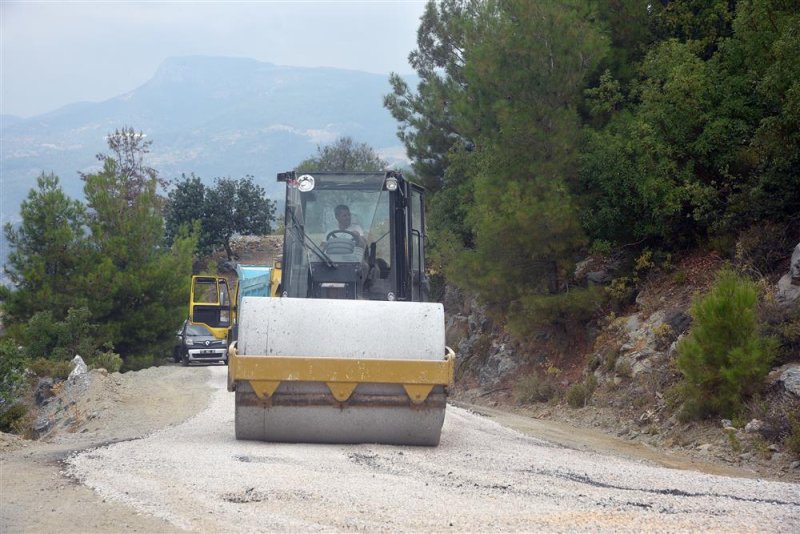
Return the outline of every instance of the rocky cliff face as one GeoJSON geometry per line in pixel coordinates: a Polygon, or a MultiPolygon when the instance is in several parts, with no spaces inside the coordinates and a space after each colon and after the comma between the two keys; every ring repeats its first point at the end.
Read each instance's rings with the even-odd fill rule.
{"type": "Polygon", "coordinates": [[[519,348],[508,334],[488,316],[485,307],[481,306],[474,297],[465,295],[459,288],[448,286],[445,293],[444,305],[447,317],[446,321],[446,343],[457,352],[457,374],[466,387],[475,387],[487,389],[493,389],[514,376],[521,363],[519,348]]]}

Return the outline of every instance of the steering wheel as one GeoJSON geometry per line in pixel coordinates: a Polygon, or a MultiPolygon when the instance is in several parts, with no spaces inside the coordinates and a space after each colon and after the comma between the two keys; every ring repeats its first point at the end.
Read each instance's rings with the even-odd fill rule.
{"type": "Polygon", "coordinates": [[[334,237],[338,234],[348,234],[353,241],[359,241],[360,235],[356,232],[351,231],[347,230],[336,229],[329,232],[326,237],[326,241],[334,237]]]}

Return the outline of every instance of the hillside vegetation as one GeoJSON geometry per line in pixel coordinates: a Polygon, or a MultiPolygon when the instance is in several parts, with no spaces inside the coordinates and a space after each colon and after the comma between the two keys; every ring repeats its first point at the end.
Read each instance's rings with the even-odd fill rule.
{"type": "Polygon", "coordinates": [[[514,389],[516,403],[550,402],[580,408],[593,404],[638,404],[639,415],[658,408],[660,421],[725,418],[741,429],[751,418],[770,412],[772,433],[765,438],[798,450],[797,396],[787,392],[769,398],[767,374],[774,368],[798,362],[798,301],[776,303],[776,281],[788,272],[791,253],[800,238],[800,19],[797,2],[778,0],[690,0],[661,2],[568,0],[559,2],[441,0],[427,6],[410,60],[421,80],[415,89],[395,75],[385,103],[397,120],[417,178],[431,190],[429,225],[433,277],[443,299],[457,287],[459,298],[450,301],[451,340],[461,346],[461,377],[499,395],[514,389]]]}
{"type": "Polygon", "coordinates": [[[627,252],[628,267],[647,250],[655,262],[688,247],[703,246],[728,255],[741,235],[754,225],[769,226],[789,248],[754,259],[760,272],[776,268],[797,242],[800,210],[800,20],[795,2],[780,0],[692,0],[648,3],[615,0],[550,2],[445,0],[429,3],[419,29],[418,48],[409,56],[422,81],[414,91],[397,76],[385,103],[395,116],[418,178],[433,192],[430,221],[435,265],[452,282],[476,290],[482,301],[501,313],[525,319],[516,325],[522,334],[552,307],[563,307],[562,293],[570,291],[587,306],[591,300],[570,283],[570,271],[588,250],[596,253],[627,252]]]}

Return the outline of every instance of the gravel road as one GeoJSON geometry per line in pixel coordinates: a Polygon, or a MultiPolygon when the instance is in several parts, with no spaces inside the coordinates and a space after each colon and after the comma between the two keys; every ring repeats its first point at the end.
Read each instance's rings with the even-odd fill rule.
{"type": "Polygon", "coordinates": [[[560,447],[506,428],[486,418],[449,405],[439,448],[420,448],[370,445],[348,446],[237,442],[233,435],[234,396],[225,390],[225,367],[212,367],[210,381],[214,391],[207,409],[179,425],[162,429],[142,439],[122,442],[78,453],[67,460],[67,472],[108,500],[126,505],[185,530],[245,532],[266,531],[649,531],[702,530],[800,532],[800,484],[724,477],[656,467],[628,460],[560,447]]]}

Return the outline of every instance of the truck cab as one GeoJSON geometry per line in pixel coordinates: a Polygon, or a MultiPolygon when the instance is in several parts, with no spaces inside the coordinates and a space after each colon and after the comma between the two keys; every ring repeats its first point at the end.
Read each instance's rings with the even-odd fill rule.
{"type": "Polygon", "coordinates": [[[218,276],[198,275],[192,277],[189,307],[189,322],[206,326],[217,339],[226,339],[233,320],[229,286],[226,278],[218,276]]]}

